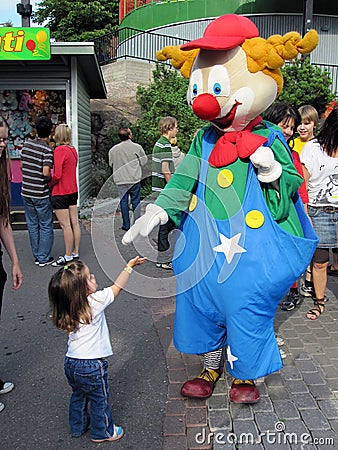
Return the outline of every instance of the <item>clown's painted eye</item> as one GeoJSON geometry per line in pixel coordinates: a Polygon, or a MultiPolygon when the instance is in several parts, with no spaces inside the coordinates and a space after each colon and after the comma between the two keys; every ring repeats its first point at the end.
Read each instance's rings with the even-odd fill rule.
{"type": "Polygon", "coordinates": [[[213,91],[215,95],[217,95],[221,94],[222,89],[220,84],[219,83],[215,83],[213,87],[213,91]]]}
{"type": "Polygon", "coordinates": [[[230,95],[230,82],[229,75],[227,70],[224,66],[220,65],[215,65],[210,71],[208,79],[208,92],[215,96],[226,96],[226,97],[230,95]]]}
{"type": "Polygon", "coordinates": [[[200,69],[197,69],[192,71],[190,78],[189,87],[187,94],[187,96],[188,104],[191,105],[192,101],[199,95],[204,92],[203,91],[203,86],[202,73],[200,69]]]}

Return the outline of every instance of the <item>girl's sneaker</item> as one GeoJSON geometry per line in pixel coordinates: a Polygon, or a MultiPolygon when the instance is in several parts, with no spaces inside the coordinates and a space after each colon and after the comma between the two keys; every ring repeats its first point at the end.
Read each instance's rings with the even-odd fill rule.
{"type": "Polygon", "coordinates": [[[73,257],[72,257],[69,259],[68,259],[64,256],[59,256],[59,258],[51,264],[53,265],[51,266],[58,267],[62,267],[66,265],[72,261],[73,259],[73,257]]]}
{"type": "Polygon", "coordinates": [[[122,427],[114,425],[114,435],[109,438],[104,439],[100,439],[96,440],[97,439],[92,439],[92,442],[98,443],[105,442],[111,442],[120,440],[124,435],[124,431],[122,427]]]}
{"type": "Polygon", "coordinates": [[[5,407],[5,405],[4,404],[0,402],[0,413],[5,407]]]}

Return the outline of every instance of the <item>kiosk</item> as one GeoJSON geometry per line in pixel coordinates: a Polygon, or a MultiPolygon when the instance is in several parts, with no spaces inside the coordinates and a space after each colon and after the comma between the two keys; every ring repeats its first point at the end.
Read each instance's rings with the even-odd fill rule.
{"type": "MultiPolygon", "coordinates": [[[[9,137],[8,150],[11,157],[10,167],[11,173],[11,187],[12,195],[11,206],[18,206],[22,204],[21,187],[20,152],[25,139],[35,134],[34,123],[38,116],[43,115],[49,116],[55,126],[61,123],[68,123],[72,130],[72,140],[79,153],[78,175],[79,189],[79,205],[91,194],[92,171],[91,166],[91,126],[90,99],[106,99],[106,89],[101,71],[94,50],[94,44],[90,42],[50,42],[48,28],[0,28],[0,114],[9,122],[9,137]]],[[[51,135],[51,146],[53,146],[53,139],[51,135]]]]}

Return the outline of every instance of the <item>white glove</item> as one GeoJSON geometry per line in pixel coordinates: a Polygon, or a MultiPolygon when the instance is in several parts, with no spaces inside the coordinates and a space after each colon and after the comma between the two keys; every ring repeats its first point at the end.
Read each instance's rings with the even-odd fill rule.
{"type": "Polygon", "coordinates": [[[252,163],[258,170],[257,178],[262,182],[266,183],[270,183],[276,180],[281,176],[282,172],[282,167],[280,163],[274,159],[274,155],[272,151],[269,147],[260,146],[250,157],[252,163]]]}
{"type": "Polygon", "coordinates": [[[132,242],[140,235],[144,237],[148,236],[155,227],[160,224],[165,224],[168,220],[168,216],[165,210],[158,206],[154,204],[147,205],[145,214],[135,221],[131,228],[125,233],[122,239],[122,244],[126,245],[132,242]]]}

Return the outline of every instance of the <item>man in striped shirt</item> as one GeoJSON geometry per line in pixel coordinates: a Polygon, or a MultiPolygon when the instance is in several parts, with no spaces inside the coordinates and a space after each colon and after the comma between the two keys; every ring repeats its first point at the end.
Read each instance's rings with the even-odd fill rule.
{"type": "MultiPolygon", "coordinates": [[[[162,191],[166,184],[171,178],[174,171],[174,164],[170,139],[175,138],[178,131],[178,121],[173,117],[168,116],[161,119],[159,125],[161,136],[154,146],[152,154],[152,190],[154,193],[162,191]]],[[[169,219],[167,223],[159,226],[158,237],[158,258],[157,267],[165,269],[172,269],[171,259],[173,255],[169,255],[167,251],[170,247],[170,244],[168,238],[169,233],[175,228],[173,222],[169,219]]]]}
{"type": "Polygon", "coordinates": [[[53,212],[50,199],[50,194],[48,182],[51,177],[50,171],[53,166],[53,153],[48,144],[48,139],[52,129],[52,123],[50,119],[44,116],[40,116],[37,120],[35,124],[37,135],[36,139],[27,139],[23,147],[21,157],[22,181],[22,197],[24,205],[26,221],[29,234],[32,251],[36,264],[42,267],[52,263],[51,252],[54,240],[53,225],[53,212]]]}

